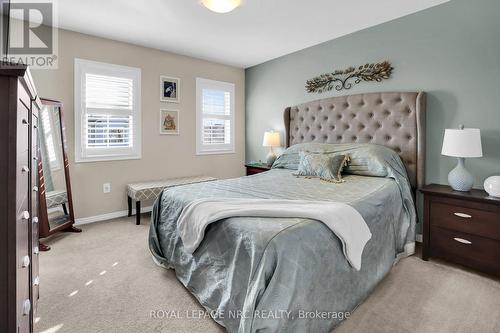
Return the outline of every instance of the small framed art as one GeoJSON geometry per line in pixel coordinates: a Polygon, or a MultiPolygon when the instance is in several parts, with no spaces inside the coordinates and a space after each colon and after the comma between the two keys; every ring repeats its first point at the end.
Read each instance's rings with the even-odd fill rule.
{"type": "Polygon", "coordinates": [[[180,103],[180,79],[172,77],[164,76],[160,76],[160,100],[163,102],[167,102],[180,103]]]}
{"type": "Polygon", "coordinates": [[[178,135],[179,133],[179,111],[175,110],[161,109],[160,112],[160,134],[173,135],[178,135]]]}

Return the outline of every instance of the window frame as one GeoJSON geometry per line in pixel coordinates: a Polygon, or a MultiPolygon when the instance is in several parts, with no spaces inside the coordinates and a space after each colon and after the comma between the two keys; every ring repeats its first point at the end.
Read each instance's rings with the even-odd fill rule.
{"type": "MultiPolygon", "coordinates": [[[[124,66],[75,58],[74,65],[74,88],[75,134],[75,163],[121,160],[133,160],[142,158],[141,114],[141,69],[134,67],[124,66]],[[128,148],[86,148],[83,138],[86,115],[88,113],[85,105],[84,82],[86,73],[109,76],[129,78],[133,79],[133,105],[131,113],[132,117],[132,147],[128,148]],[[98,154],[94,153],[98,149],[104,153],[98,154]],[[89,154],[89,150],[95,151],[89,154]]],[[[110,111],[110,114],[119,114],[119,111],[110,111]]]]}
{"type": "Polygon", "coordinates": [[[233,83],[201,78],[196,78],[196,155],[235,154],[235,84],[233,83]],[[204,145],[202,141],[203,127],[203,120],[205,117],[202,108],[202,99],[203,97],[202,92],[205,87],[207,89],[222,90],[230,93],[230,115],[228,116],[213,115],[211,116],[222,120],[228,117],[230,124],[230,144],[211,145],[204,145]]]}

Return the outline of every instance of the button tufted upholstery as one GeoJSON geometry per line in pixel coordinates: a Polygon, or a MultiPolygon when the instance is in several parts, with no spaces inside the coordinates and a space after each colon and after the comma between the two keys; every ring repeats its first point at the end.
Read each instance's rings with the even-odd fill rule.
{"type": "Polygon", "coordinates": [[[286,108],[284,116],[286,133],[286,147],[296,144],[306,142],[337,143],[372,143],[387,146],[397,152],[404,162],[413,187],[420,187],[424,185],[425,149],[425,92],[382,92],[343,96],[317,100],[299,105],[286,108]]]}

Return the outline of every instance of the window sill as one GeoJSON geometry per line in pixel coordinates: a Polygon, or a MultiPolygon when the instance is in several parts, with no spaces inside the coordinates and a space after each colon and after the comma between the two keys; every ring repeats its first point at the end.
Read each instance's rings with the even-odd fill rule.
{"type": "Polygon", "coordinates": [[[235,154],[235,150],[214,150],[212,151],[197,151],[196,154],[197,156],[210,155],[217,155],[222,154],[220,155],[231,154],[235,154]]]}
{"type": "Polygon", "coordinates": [[[138,160],[142,158],[142,156],[141,155],[138,155],[134,156],[105,156],[99,157],[79,158],[75,158],[75,163],[83,163],[102,162],[113,161],[134,160],[138,160]]]}

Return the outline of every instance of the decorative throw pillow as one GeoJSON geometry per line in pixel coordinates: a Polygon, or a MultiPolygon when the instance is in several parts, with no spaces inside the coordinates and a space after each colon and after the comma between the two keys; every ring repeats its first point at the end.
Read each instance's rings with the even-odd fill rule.
{"type": "Polygon", "coordinates": [[[346,181],[341,178],[341,173],[344,166],[349,162],[349,155],[336,155],[320,153],[314,153],[303,151],[299,152],[300,160],[298,170],[294,175],[299,177],[316,178],[327,181],[337,183],[346,181]]]}

